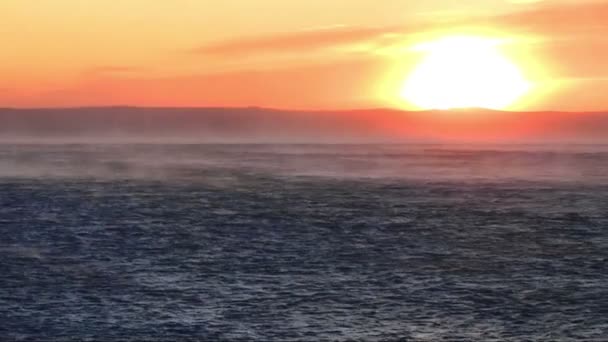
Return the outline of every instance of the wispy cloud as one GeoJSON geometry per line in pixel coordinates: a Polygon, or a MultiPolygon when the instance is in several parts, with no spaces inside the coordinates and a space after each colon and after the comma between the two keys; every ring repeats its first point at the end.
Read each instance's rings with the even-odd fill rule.
{"type": "Polygon", "coordinates": [[[240,56],[250,54],[256,54],[269,52],[300,51],[320,50],[329,48],[372,40],[398,32],[398,30],[394,28],[350,27],[337,26],[325,28],[286,33],[254,37],[246,37],[217,42],[209,44],[193,49],[193,53],[224,57],[229,56],[240,56]]]}
{"type": "Polygon", "coordinates": [[[108,65],[102,65],[100,66],[93,67],[85,71],[87,74],[98,75],[96,76],[103,75],[115,75],[122,74],[120,75],[148,72],[149,70],[145,68],[132,66],[108,65]]]}
{"type": "MultiPolygon", "coordinates": [[[[423,21],[409,22],[399,27],[372,27],[334,26],[259,36],[243,37],[203,44],[192,48],[186,58],[208,62],[215,74],[198,70],[184,76],[161,78],[155,72],[126,65],[109,65],[92,68],[84,74],[82,82],[55,93],[42,94],[27,103],[55,104],[73,103],[76,98],[83,104],[212,105],[251,105],[288,107],[324,107],[354,103],[372,94],[372,88],[381,81],[388,69],[386,61],[376,57],[376,52],[399,53],[407,50],[402,48],[429,32],[466,33],[467,28],[497,28],[496,32],[519,37],[534,37],[514,42],[514,50],[526,51],[538,64],[551,65],[551,81],[583,80],[585,84],[574,87],[564,87],[564,92],[548,100],[563,107],[601,108],[605,103],[604,95],[608,89],[608,63],[608,43],[605,38],[608,34],[608,3],[572,3],[558,5],[548,0],[539,3],[513,6],[518,11],[497,15],[441,19],[429,17],[423,21]],[[263,63],[244,61],[251,56],[258,57],[263,63]],[[283,53],[295,57],[282,64],[283,53]],[[235,68],[221,68],[222,63],[231,63],[235,68]],[[344,54],[352,51],[364,52],[356,55],[344,54]]],[[[398,55],[400,63],[408,64],[407,56],[398,55]]],[[[394,78],[399,79],[406,75],[396,74],[394,78]]],[[[3,94],[3,98],[17,97],[3,94]]]]}
{"type": "Polygon", "coordinates": [[[522,30],[528,30],[534,32],[541,32],[550,35],[561,35],[579,32],[591,33],[595,30],[608,30],[608,2],[581,2],[579,3],[565,3],[559,4],[544,2],[539,3],[527,8],[526,10],[514,12],[490,19],[495,19],[500,23],[507,25],[512,28],[522,30]]]}
{"type": "Polygon", "coordinates": [[[557,4],[546,1],[539,1],[523,6],[516,11],[499,15],[476,17],[454,17],[447,19],[428,18],[424,21],[412,22],[400,27],[368,27],[338,26],[258,36],[242,37],[205,44],[190,50],[195,54],[225,58],[237,58],[260,54],[309,53],[345,47],[360,46],[380,47],[402,45],[409,35],[431,31],[455,31],[472,27],[497,27],[508,32],[535,35],[542,40],[551,41],[574,39],[584,40],[603,39],[608,32],[608,2],[596,3],[567,3],[557,4]]]}
{"type": "Polygon", "coordinates": [[[488,20],[518,34],[531,35],[537,38],[528,47],[541,60],[552,63],[556,73],[556,77],[571,78],[594,78],[598,79],[608,76],[608,64],[604,61],[608,60],[608,42],[605,37],[608,33],[608,2],[594,3],[563,4],[559,5],[546,3],[539,3],[530,10],[512,13],[488,20]]]}

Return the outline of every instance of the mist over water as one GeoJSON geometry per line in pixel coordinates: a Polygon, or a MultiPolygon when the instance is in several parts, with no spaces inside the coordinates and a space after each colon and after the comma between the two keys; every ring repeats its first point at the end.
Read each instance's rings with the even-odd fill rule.
{"type": "Polygon", "coordinates": [[[293,145],[281,144],[1,144],[0,149],[0,226],[4,234],[0,246],[0,318],[1,340],[98,340],[337,341],[548,340],[603,339],[608,328],[608,230],[608,146],[598,145],[323,144],[293,145]]]}
{"type": "Polygon", "coordinates": [[[590,183],[606,181],[608,177],[608,145],[572,145],[480,144],[474,145],[454,144],[197,144],[105,144],[0,144],[0,178],[53,178],[151,180],[172,182],[181,181],[203,182],[214,177],[228,178],[246,174],[256,174],[280,177],[320,177],[342,179],[365,179],[437,182],[446,181],[483,182],[528,181],[580,182],[590,183]]]}

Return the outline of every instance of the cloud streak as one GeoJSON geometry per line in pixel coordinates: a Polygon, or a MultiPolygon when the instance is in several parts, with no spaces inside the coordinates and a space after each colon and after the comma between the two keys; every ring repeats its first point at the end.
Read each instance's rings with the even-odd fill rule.
{"type": "MultiPolygon", "coordinates": [[[[336,26],[256,36],[242,37],[208,43],[186,50],[178,50],[179,57],[190,63],[205,62],[204,70],[214,70],[213,74],[193,68],[179,74],[123,65],[102,65],[85,71],[79,81],[51,89],[37,85],[31,89],[0,90],[0,99],[3,103],[37,105],[104,104],[177,105],[251,105],[293,108],[334,108],[342,106],[359,106],[363,103],[381,106],[387,103],[373,101],[374,87],[383,82],[385,74],[394,67],[384,57],[388,55],[409,68],[417,56],[407,54],[407,45],[429,34],[474,33],[475,28],[496,28],[495,33],[525,38],[513,42],[515,51],[531,57],[542,68],[548,68],[551,81],[576,84],[561,89],[559,94],[534,108],[578,109],[583,108],[604,109],[606,103],[603,94],[608,91],[608,84],[605,80],[608,76],[608,44],[605,38],[608,32],[608,3],[555,4],[545,1],[533,4],[514,5],[516,12],[473,17],[435,18],[408,22],[401,26],[385,27],[336,26]]],[[[402,69],[396,68],[395,79],[400,83],[405,76],[402,69]]]]}
{"type": "Polygon", "coordinates": [[[319,50],[366,41],[377,39],[382,37],[399,32],[399,30],[392,28],[354,27],[345,27],[338,26],[329,28],[309,30],[296,32],[262,36],[240,38],[216,42],[199,47],[192,50],[193,53],[221,57],[225,57],[229,56],[236,57],[250,54],[267,53],[265,52],[304,51],[319,50]]]}
{"type": "Polygon", "coordinates": [[[105,66],[100,66],[92,68],[89,71],[93,73],[129,73],[147,71],[145,68],[131,66],[109,65],[103,65],[105,66]]]}
{"type": "Polygon", "coordinates": [[[565,34],[575,32],[584,32],[588,33],[595,30],[603,30],[608,28],[608,3],[604,2],[596,2],[584,3],[575,4],[571,3],[565,4],[550,4],[540,3],[527,10],[510,13],[497,17],[498,21],[510,27],[525,30],[529,30],[535,32],[542,32],[550,34],[565,34]]]}
{"type": "Polygon", "coordinates": [[[399,37],[404,35],[436,30],[457,30],[462,28],[478,26],[483,27],[499,26],[514,31],[542,34],[551,39],[566,38],[581,34],[603,38],[608,30],[608,3],[550,4],[541,2],[526,7],[526,9],[496,16],[453,18],[446,20],[440,20],[434,19],[412,23],[398,27],[367,27],[337,26],[333,27],[259,36],[237,38],[209,43],[191,50],[192,53],[222,56],[236,56],[254,53],[275,52],[301,50],[314,50],[358,43],[374,41],[378,39],[399,37]]]}

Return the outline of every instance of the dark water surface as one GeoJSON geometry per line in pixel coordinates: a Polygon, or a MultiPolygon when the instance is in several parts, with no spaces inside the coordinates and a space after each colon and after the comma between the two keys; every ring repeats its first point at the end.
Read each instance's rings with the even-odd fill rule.
{"type": "Polygon", "coordinates": [[[497,146],[490,148],[459,146],[167,145],[0,145],[0,340],[63,341],[97,340],[110,341],[152,340],[199,341],[440,341],[444,340],[499,341],[543,341],[606,340],[608,332],[608,149],[596,146],[558,147],[528,146],[497,146]]]}

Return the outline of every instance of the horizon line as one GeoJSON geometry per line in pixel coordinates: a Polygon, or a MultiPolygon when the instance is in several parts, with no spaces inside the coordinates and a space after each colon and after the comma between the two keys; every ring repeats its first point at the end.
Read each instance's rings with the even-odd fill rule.
{"type": "Polygon", "coordinates": [[[252,105],[246,106],[158,106],[136,105],[86,105],[84,106],[47,106],[33,107],[10,106],[6,107],[0,106],[0,110],[66,110],[89,109],[168,109],[172,110],[181,109],[189,109],[196,110],[209,109],[228,110],[232,109],[249,110],[260,110],[284,112],[352,112],[375,111],[388,111],[410,113],[441,112],[453,112],[482,111],[504,113],[563,113],[608,114],[608,109],[604,110],[580,110],[582,111],[549,109],[543,110],[502,110],[479,107],[464,108],[442,109],[405,109],[390,107],[364,107],[337,109],[310,109],[269,107],[252,105]]]}

